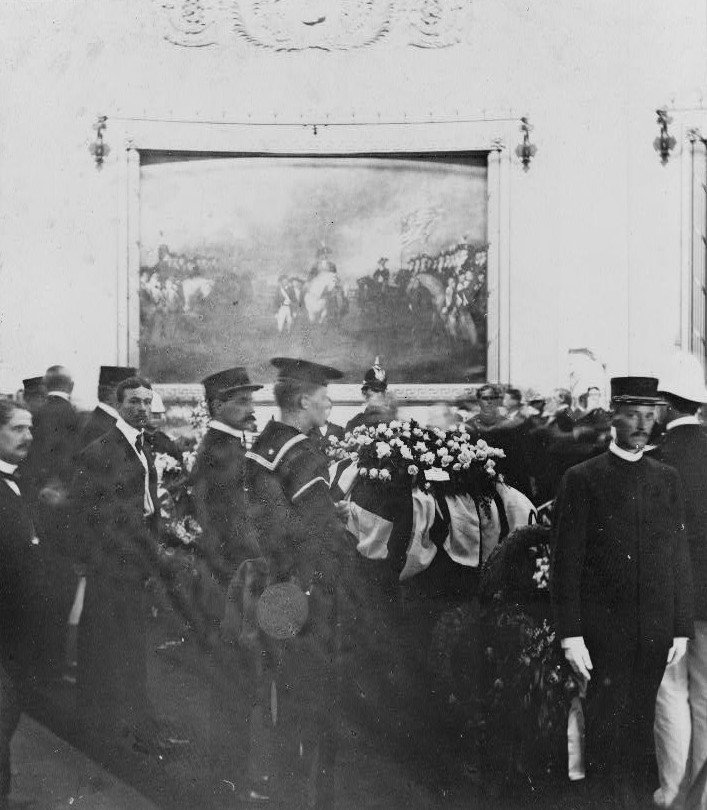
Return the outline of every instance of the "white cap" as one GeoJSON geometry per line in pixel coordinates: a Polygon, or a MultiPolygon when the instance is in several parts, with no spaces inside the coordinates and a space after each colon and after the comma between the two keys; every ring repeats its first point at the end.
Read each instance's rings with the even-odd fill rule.
{"type": "Polygon", "coordinates": [[[152,414],[162,414],[166,413],[166,410],[163,401],[161,397],[157,392],[153,390],[152,394],[153,394],[151,403],[150,407],[152,414]]]}
{"type": "Polygon", "coordinates": [[[703,366],[698,358],[686,352],[680,352],[673,357],[667,372],[660,377],[657,392],[670,394],[697,403],[707,403],[707,389],[705,385],[705,375],[703,366]]]}

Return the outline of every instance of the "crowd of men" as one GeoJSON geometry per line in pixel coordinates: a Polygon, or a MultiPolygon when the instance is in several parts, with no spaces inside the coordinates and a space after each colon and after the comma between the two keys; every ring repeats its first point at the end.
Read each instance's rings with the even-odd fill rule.
{"type": "MultiPolygon", "coordinates": [[[[66,617],[83,601],[78,636],[78,691],[82,722],[96,735],[150,756],[170,747],[157,721],[147,690],[145,581],[158,578],[213,659],[212,710],[240,742],[234,749],[242,801],[266,804],[278,790],[272,777],[284,779],[292,807],[334,807],[343,593],[352,545],[346,538],[347,503],[333,501],[323,445],[345,430],[329,422],[328,381],[341,378],[339,370],[309,361],[275,358],[277,418],[270,421],[247,450],[242,431],[255,431],[253,392],[261,388],[242,367],[223,370],[203,380],[210,421],[191,475],[193,504],[202,530],[201,550],[213,585],[211,597],[195,605],[176,587],[168,559],[160,551],[160,514],[153,451],[170,452],[170,439],[158,429],[160,405],[151,384],[133,368],[102,367],[95,411],[81,416],[70,401],[74,383],[66,367],[52,365],[41,380],[26,380],[24,404],[0,399],[0,539],[3,549],[0,588],[0,805],[7,805],[10,788],[10,743],[33,680],[67,664],[66,617]],[[234,682],[249,699],[234,700],[234,682]]],[[[519,391],[483,384],[475,393],[479,413],[466,421],[470,431],[507,452],[506,478],[539,503],[556,497],[551,581],[558,639],[585,693],[587,782],[596,807],[642,807],[656,757],[660,785],[652,798],[658,808],[707,807],[707,485],[707,437],[697,415],[707,398],[702,367],[694,358],[682,358],[670,378],[613,378],[611,413],[599,408],[595,390],[588,390],[581,411],[573,411],[566,392],[558,390],[546,418],[540,400],[524,404],[519,391]],[[657,406],[665,408],[662,439],[656,424],[657,406]]],[[[396,412],[379,359],[363,378],[364,409],[345,428],[390,421],[396,412]]]]}

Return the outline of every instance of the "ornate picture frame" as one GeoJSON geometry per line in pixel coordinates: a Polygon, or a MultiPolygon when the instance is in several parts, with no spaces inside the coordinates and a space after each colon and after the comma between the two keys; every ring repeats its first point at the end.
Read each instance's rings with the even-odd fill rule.
{"type": "MultiPolygon", "coordinates": [[[[140,352],[140,235],[141,161],[154,154],[207,157],[232,156],[298,156],[319,157],[367,155],[409,155],[474,153],[485,157],[487,168],[487,282],[488,286],[486,367],[488,380],[503,381],[508,377],[510,341],[509,296],[510,258],[510,151],[506,146],[516,134],[513,120],[442,123],[338,125],[247,124],[174,122],[111,118],[111,140],[118,134],[122,144],[116,155],[119,173],[118,362],[139,364],[140,352]]],[[[470,387],[462,383],[413,384],[397,386],[398,398],[412,404],[457,398],[470,387]]],[[[201,397],[200,386],[176,384],[162,387],[165,394],[195,400],[201,397]]],[[[359,385],[340,385],[334,394],[339,402],[357,402],[360,397],[359,385]]],[[[267,386],[257,398],[264,403],[271,401],[271,390],[267,386]]]]}

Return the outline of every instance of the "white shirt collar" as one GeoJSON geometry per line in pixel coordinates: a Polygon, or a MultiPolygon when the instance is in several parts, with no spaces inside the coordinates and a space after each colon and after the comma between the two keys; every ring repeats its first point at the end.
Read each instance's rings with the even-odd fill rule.
{"type": "Polygon", "coordinates": [[[700,425],[700,422],[696,416],[686,416],[684,417],[680,417],[673,420],[666,425],[666,430],[670,430],[676,427],[684,425],[700,425]]]}
{"type": "Polygon", "coordinates": [[[98,402],[97,407],[101,409],[116,420],[120,419],[120,416],[117,410],[103,402],[98,402]]]}
{"type": "Polygon", "coordinates": [[[211,420],[209,423],[209,429],[220,431],[235,437],[242,441],[243,439],[243,432],[236,429],[218,420],[211,420]]]}
{"type": "Polygon", "coordinates": [[[640,461],[643,457],[643,449],[635,453],[627,451],[620,447],[613,440],[609,446],[609,452],[611,452],[618,457],[629,462],[635,462],[640,461]]]}
{"type": "Polygon", "coordinates": [[[116,426],[120,432],[124,435],[133,447],[135,447],[135,443],[138,436],[142,435],[142,431],[135,429],[121,418],[119,416],[116,422],[116,426]]]}
{"type": "Polygon", "coordinates": [[[17,466],[4,461],[0,459],[0,471],[14,476],[17,466]]]}
{"type": "Polygon", "coordinates": [[[52,396],[54,397],[58,397],[67,401],[70,402],[70,395],[65,392],[61,391],[50,391],[47,395],[48,397],[52,396]]]}

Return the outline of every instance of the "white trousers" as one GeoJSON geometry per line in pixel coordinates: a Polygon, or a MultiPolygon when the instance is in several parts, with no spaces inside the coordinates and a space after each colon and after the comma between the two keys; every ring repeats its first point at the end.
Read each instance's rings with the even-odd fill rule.
{"type": "Polygon", "coordinates": [[[687,654],[679,661],[667,666],[657,697],[654,731],[660,788],[654,796],[657,806],[673,810],[690,810],[694,808],[707,808],[707,790],[704,779],[697,778],[707,761],[707,621],[695,621],[695,638],[689,642],[687,654]]]}

